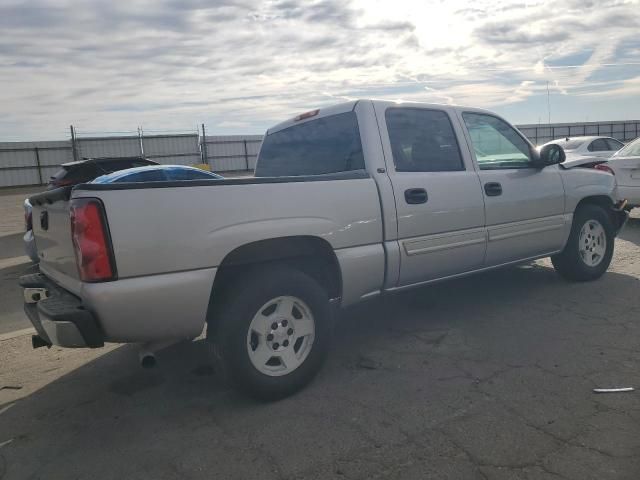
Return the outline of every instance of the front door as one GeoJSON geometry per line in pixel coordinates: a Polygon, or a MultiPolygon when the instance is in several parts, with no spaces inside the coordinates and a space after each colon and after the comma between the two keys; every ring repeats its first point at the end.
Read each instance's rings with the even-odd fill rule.
{"type": "Polygon", "coordinates": [[[462,130],[455,116],[455,111],[449,108],[399,107],[380,104],[375,107],[383,142],[388,173],[392,181],[397,214],[398,239],[400,248],[400,273],[398,286],[404,286],[465,272],[483,267],[486,240],[483,197],[478,177],[468,152],[460,148],[458,138],[462,138],[462,130]]]}
{"type": "Polygon", "coordinates": [[[571,216],[564,216],[565,192],[558,165],[540,169],[532,164],[532,147],[516,130],[503,120],[492,115],[478,112],[463,112],[462,119],[467,128],[468,139],[475,157],[484,197],[486,224],[488,236],[486,266],[493,266],[555,252],[561,249],[566,236],[566,228],[570,227],[571,216]]]}

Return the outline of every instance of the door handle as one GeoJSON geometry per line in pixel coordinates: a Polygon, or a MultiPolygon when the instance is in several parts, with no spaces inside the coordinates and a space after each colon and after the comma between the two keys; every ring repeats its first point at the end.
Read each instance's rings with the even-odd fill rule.
{"type": "Polygon", "coordinates": [[[484,185],[484,189],[487,196],[498,196],[502,194],[502,187],[500,183],[496,182],[489,182],[484,185]]]}
{"type": "Polygon", "coordinates": [[[425,189],[421,188],[411,188],[404,191],[405,198],[406,204],[420,204],[428,202],[428,195],[425,189]]]}

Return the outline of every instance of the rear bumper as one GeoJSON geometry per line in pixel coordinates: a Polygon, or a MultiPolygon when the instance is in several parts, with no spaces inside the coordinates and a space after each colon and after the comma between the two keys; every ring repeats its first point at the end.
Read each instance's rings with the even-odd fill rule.
{"type": "Polygon", "coordinates": [[[33,230],[28,230],[23,237],[24,245],[26,254],[27,254],[33,263],[39,263],[39,259],[34,237],[33,230]]]}
{"type": "Polygon", "coordinates": [[[80,299],[58,286],[40,273],[22,276],[19,283],[24,288],[37,288],[46,290],[48,297],[33,303],[25,300],[24,310],[43,342],[49,346],[54,345],[63,347],[78,348],[87,347],[96,348],[104,346],[104,337],[95,318],[91,312],[85,308],[80,299]]]}
{"type": "Polygon", "coordinates": [[[640,206],[640,186],[630,186],[618,185],[617,188],[618,198],[628,199],[627,208],[633,207],[637,207],[640,206]]]}
{"type": "Polygon", "coordinates": [[[629,216],[629,212],[625,209],[629,206],[627,202],[628,201],[624,200],[617,203],[611,210],[612,214],[612,218],[614,219],[615,235],[617,236],[628,220],[629,216]]]}

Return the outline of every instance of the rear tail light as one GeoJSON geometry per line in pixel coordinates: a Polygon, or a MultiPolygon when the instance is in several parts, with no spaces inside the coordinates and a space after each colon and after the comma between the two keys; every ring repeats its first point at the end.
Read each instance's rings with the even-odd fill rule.
{"type": "Polygon", "coordinates": [[[111,242],[103,206],[99,199],[75,199],[71,201],[70,214],[72,239],[74,247],[77,265],[81,280],[88,282],[96,282],[112,280],[116,278],[116,271],[111,242]]]}
{"type": "Polygon", "coordinates": [[[612,175],[615,175],[615,173],[610,167],[605,164],[598,164],[594,166],[594,169],[601,171],[606,172],[612,175]]]}
{"type": "Polygon", "coordinates": [[[33,229],[32,215],[32,211],[28,211],[30,212],[25,212],[24,217],[25,215],[25,227],[26,231],[29,231],[33,229]]]}

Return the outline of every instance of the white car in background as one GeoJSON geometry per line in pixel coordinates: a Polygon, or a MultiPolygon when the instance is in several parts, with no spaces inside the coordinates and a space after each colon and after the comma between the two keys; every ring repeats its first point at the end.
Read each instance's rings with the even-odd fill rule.
{"type": "Polygon", "coordinates": [[[620,149],[624,147],[623,143],[611,137],[599,136],[582,136],[578,137],[569,137],[553,140],[543,145],[555,144],[561,146],[565,152],[567,165],[576,166],[582,163],[587,163],[594,160],[607,159],[620,149]]]}
{"type": "Polygon", "coordinates": [[[640,207],[640,137],[639,137],[614,154],[608,161],[607,165],[615,174],[617,185],[619,198],[623,198],[628,201],[627,208],[640,207]]]}

